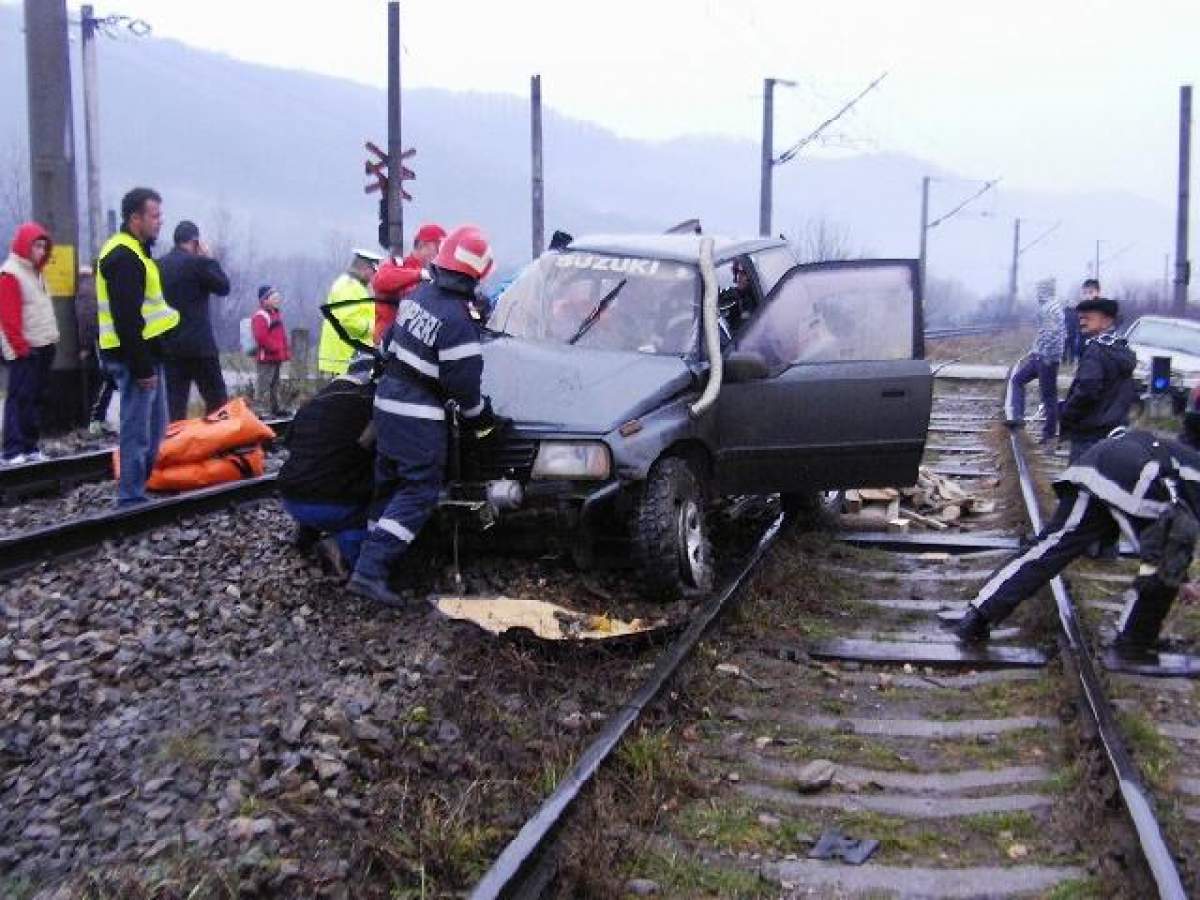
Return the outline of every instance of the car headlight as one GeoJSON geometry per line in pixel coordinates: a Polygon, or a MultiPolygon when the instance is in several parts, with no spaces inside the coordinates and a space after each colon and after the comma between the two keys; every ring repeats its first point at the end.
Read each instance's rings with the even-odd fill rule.
{"type": "Polygon", "coordinates": [[[540,445],[531,476],[536,479],[570,478],[603,480],[609,477],[611,470],[611,458],[608,448],[604,443],[592,441],[543,441],[540,445]]]}

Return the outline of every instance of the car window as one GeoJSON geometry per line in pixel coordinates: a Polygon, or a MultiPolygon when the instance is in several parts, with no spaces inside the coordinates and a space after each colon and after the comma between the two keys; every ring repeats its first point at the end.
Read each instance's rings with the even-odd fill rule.
{"type": "Polygon", "coordinates": [[[667,355],[685,355],[696,351],[699,332],[700,281],[696,267],[681,263],[574,251],[546,254],[525,269],[499,299],[487,327],[516,337],[600,349],[667,355]]]}
{"type": "Polygon", "coordinates": [[[760,251],[751,255],[754,267],[758,274],[759,285],[763,296],[768,296],[784,276],[798,265],[798,259],[790,246],[779,246],[760,251]]]}
{"type": "Polygon", "coordinates": [[[913,354],[913,276],[909,265],[868,265],[802,269],[787,277],[764,310],[747,325],[737,344],[739,349],[761,354],[774,372],[796,364],[836,361],[910,359],[913,354]]]}
{"type": "Polygon", "coordinates": [[[1170,322],[1142,319],[1134,324],[1126,336],[1128,342],[1200,356],[1200,329],[1195,329],[1170,322]]]}

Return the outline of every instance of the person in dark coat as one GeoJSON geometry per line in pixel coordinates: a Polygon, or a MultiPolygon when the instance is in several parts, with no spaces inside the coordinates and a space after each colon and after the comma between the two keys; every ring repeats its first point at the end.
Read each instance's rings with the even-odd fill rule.
{"type": "Polygon", "coordinates": [[[465,429],[481,440],[500,428],[481,389],[483,362],[478,327],[468,313],[478,284],[492,268],[491,248],[480,229],[465,225],[452,231],[445,239],[432,265],[432,279],[406,298],[382,343],[384,370],[373,405],[377,440],[375,488],[369,533],[348,586],[350,593],[389,606],[403,606],[404,600],[387,581],[436,507],[443,484],[447,451],[447,403],[452,400],[460,407],[465,429]]]}
{"type": "Polygon", "coordinates": [[[304,551],[315,545],[320,557],[336,575],[345,576],[354,567],[367,534],[367,516],[374,489],[375,435],[372,416],[375,388],[370,357],[355,360],[346,374],[335,378],[296,412],[284,443],[290,453],[277,477],[284,508],[298,526],[293,544],[304,551]]]}
{"type": "Polygon", "coordinates": [[[191,385],[195,383],[204,402],[206,414],[213,412],[227,401],[228,395],[220,364],[219,354],[210,319],[210,294],[225,297],[230,293],[230,280],[201,238],[198,226],[184,219],[177,226],[174,233],[174,248],[158,262],[162,278],[164,295],[168,303],[180,313],[181,322],[166,341],[165,349],[168,355],[166,366],[168,408],[171,421],[186,418],[191,385]]]}
{"type": "Polygon", "coordinates": [[[1132,377],[1137,358],[1124,339],[1117,336],[1116,325],[1119,307],[1115,300],[1099,297],[1092,300],[1081,301],[1077,306],[1081,332],[1087,337],[1073,381],[1060,408],[1060,427],[1062,435],[1070,440],[1070,463],[1076,463],[1089,448],[1116,428],[1126,425],[1129,413],[1136,398],[1136,387],[1132,377]]]}

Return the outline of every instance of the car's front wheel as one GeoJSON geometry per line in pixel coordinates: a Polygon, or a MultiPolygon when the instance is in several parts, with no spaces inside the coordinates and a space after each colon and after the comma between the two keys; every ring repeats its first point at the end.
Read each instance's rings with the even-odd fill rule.
{"type": "Polygon", "coordinates": [[[667,457],[657,462],[651,469],[634,516],[633,533],[635,552],[649,589],[654,594],[670,600],[706,593],[712,589],[714,577],[712,551],[707,519],[706,497],[701,478],[687,460],[679,457],[667,457]]]}

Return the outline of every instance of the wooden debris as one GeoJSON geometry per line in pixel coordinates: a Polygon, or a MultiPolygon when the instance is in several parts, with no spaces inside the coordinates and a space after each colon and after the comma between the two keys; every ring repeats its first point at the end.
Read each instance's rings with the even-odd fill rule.
{"type": "Polygon", "coordinates": [[[883,523],[887,530],[896,532],[905,531],[912,525],[935,530],[943,530],[967,517],[995,514],[996,502],[991,499],[974,497],[959,483],[949,477],[938,474],[930,468],[922,466],[919,470],[917,483],[903,488],[863,488],[846,492],[844,508],[846,512],[883,523]]]}

